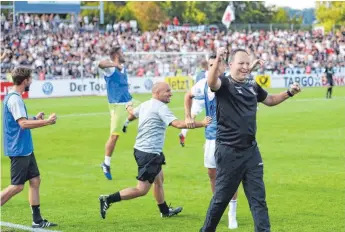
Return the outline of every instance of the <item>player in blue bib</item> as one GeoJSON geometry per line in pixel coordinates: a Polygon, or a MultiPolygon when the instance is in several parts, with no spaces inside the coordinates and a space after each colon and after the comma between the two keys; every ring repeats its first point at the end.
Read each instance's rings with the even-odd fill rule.
{"type": "Polygon", "coordinates": [[[110,54],[110,59],[100,61],[98,66],[100,70],[100,74],[104,77],[106,84],[107,91],[107,95],[111,119],[110,128],[110,134],[109,138],[106,143],[105,148],[105,157],[104,162],[100,165],[103,171],[105,176],[108,180],[112,180],[112,176],[110,170],[110,165],[111,157],[113,153],[117,141],[122,131],[123,122],[126,120],[127,116],[126,106],[131,103],[132,97],[129,91],[129,86],[128,81],[127,72],[123,65],[125,61],[123,53],[120,47],[116,47],[111,49],[110,54]]]}
{"type": "Polygon", "coordinates": [[[3,141],[4,155],[10,158],[11,166],[11,184],[6,188],[1,191],[1,207],[4,207],[4,204],[17,194],[23,191],[25,184],[28,186],[29,192],[28,200],[32,211],[32,228],[42,228],[56,226],[58,225],[45,219],[41,216],[40,207],[40,184],[41,182],[40,173],[34,152],[33,140],[31,134],[31,129],[39,128],[55,124],[57,119],[55,113],[51,114],[48,119],[44,119],[44,113],[40,112],[34,117],[29,117],[26,107],[21,94],[28,91],[32,82],[31,69],[26,67],[18,67],[13,69],[11,73],[14,86],[12,90],[6,95],[2,103],[3,111],[2,110],[3,141]]]}

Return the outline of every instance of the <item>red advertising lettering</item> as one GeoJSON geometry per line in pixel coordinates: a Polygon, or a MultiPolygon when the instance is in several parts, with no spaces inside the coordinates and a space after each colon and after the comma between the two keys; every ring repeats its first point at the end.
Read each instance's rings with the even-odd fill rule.
{"type": "MultiPolygon", "coordinates": [[[[7,93],[12,89],[13,83],[11,82],[1,82],[1,100],[3,100],[7,93]]],[[[26,93],[22,94],[23,99],[24,98],[28,98],[28,92],[24,92],[26,93]]]]}

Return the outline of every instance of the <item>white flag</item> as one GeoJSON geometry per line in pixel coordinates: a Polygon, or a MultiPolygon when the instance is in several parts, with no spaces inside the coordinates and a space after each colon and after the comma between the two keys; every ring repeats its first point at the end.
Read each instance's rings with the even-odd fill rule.
{"type": "Polygon", "coordinates": [[[229,27],[231,23],[231,22],[235,20],[235,13],[234,8],[232,4],[229,4],[226,9],[225,11],[222,19],[222,22],[228,29],[229,27]]]}

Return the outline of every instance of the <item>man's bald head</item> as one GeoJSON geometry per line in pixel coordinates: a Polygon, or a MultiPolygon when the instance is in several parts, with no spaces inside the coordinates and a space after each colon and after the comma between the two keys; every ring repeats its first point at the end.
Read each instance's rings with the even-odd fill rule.
{"type": "Polygon", "coordinates": [[[167,88],[170,86],[165,82],[162,81],[155,83],[152,88],[152,94],[154,94],[162,90],[163,89],[167,88]]]}
{"type": "Polygon", "coordinates": [[[152,97],[156,99],[165,103],[169,103],[170,102],[170,98],[172,95],[170,85],[165,82],[158,82],[154,84],[152,90],[152,97]]]}

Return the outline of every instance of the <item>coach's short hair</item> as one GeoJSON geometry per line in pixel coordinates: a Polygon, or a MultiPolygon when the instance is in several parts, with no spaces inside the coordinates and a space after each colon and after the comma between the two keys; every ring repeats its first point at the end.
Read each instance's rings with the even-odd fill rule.
{"type": "Polygon", "coordinates": [[[246,50],[241,48],[237,48],[237,49],[232,50],[229,55],[227,60],[229,61],[227,62],[231,62],[236,54],[239,52],[243,52],[247,54],[248,56],[249,54],[246,50]]]}
{"type": "Polygon", "coordinates": [[[216,53],[211,53],[210,55],[209,53],[208,60],[212,59],[216,59],[217,56],[216,53]]]}
{"type": "Polygon", "coordinates": [[[119,46],[115,46],[113,49],[112,47],[109,54],[111,58],[115,58],[113,57],[118,54],[121,50],[121,47],[119,46]]]}
{"type": "Polygon", "coordinates": [[[14,85],[20,85],[25,79],[29,79],[31,77],[32,69],[27,67],[19,66],[13,69],[11,73],[14,85]]]}

